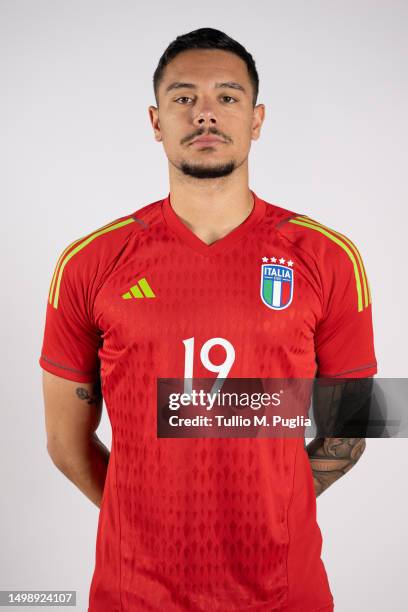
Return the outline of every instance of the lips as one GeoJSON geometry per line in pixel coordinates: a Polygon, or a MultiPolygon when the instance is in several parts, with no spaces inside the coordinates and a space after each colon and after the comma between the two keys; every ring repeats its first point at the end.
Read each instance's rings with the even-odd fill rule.
{"type": "Polygon", "coordinates": [[[219,137],[213,136],[202,136],[193,140],[191,144],[208,144],[221,143],[225,141],[219,137]]]}

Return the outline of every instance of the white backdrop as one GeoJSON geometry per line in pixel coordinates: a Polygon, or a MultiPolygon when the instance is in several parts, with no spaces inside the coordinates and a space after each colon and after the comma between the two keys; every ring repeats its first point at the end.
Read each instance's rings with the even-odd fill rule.
{"type": "MultiPolygon", "coordinates": [[[[219,28],[243,43],[255,57],[261,80],[259,101],[266,103],[266,118],[261,139],[253,145],[250,160],[251,187],[266,200],[311,216],[348,236],[357,244],[364,259],[372,290],[376,353],[381,377],[407,377],[405,308],[407,301],[406,269],[407,187],[407,42],[408,4],[401,0],[288,1],[251,3],[226,0],[193,3],[182,0],[148,2],[112,0],[0,0],[1,88],[0,114],[2,249],[2,390],[0,442],[1,504],[0,589],[77,589],[79,610],[86,610],[93,567],[98,510],[53,465],[46,451],[39,358],[49,283],[57,257],[67,244],[103,225],[168,194],[167,165],[161,146],[153,140],[146,107],[153,102],[152,75],[162,51],[177,35],[202,26],[219,28]]],[[[318,498],[318,518],[323,537],[323,556],[338,612],[401,610],[408,598],[407,581],[402,577],[407,545],[406,508],[407,439],[368,441],[366,451],[356,468],[318,498]]],[[[110,428],[105,412],[98,434],[110,446],[110,428]]]]}

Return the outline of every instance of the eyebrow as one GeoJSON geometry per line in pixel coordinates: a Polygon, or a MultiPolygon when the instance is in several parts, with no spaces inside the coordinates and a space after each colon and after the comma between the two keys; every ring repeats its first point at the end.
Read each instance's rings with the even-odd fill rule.
{"type": "MultiPolygon", "coordinates": [[[[176,89],[181,89],[186,88],[193,89],[197,89],[196,85],[192,83],[182,82],[177,81],[170,84],[166,89],[166,93],[176,89]]],[[[245,88],[237,82],[229,81],[227,82],[223,82],[215,83],[215,88],[226,88],[235,89],[246,93],[245,88]]]]}

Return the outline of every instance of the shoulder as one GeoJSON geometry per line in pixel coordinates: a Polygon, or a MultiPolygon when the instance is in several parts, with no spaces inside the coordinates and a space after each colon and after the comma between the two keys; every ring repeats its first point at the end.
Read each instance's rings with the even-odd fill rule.
{"type": "Polygon", "coordinates": [[[339,262],[343,261],[353,264],[361,259],[360,252],[356,245],[349,236],[342,233],[333,228],[326,225],[315,219],[303,214],[294,213],[286,218],[278,225],[277,230],[284,239],[301,249],[311,257],[318,260],[329,256],[331,260],[339,262]]]}
{"type": "Polygon", "coordinates": [[[332,257],[346,260],[361,257],[357,247],[350,237],[340,232],[305,214],[301,213],[266,202],[266,225],[273,226],[276,231],[284,241],[296,248],[303,251],[306,257],[310,257],[315,260],[328,255],[332,257]]]}
{"type": "Polygon", "coordinates": [[[123,252],[131,239],[137,238],[161,220],[160,211],[162,199],[144,206],[129,214],[118,217],[104,225],[96,228],[76,239],[61,250],[55,266],[49,292],[49,303],[58,301],[59,289],[63,280],[71,279],[76,280],[81,279],[87,282],[98,281],[107,269],[123,252]]]}
{"type": "Polygon", "coordinates": [[[117,248],[121,248],[128,237],[135,234],[139,234],[159,221],[161,200],[144,206],[129,214],[116,218],[104,225],[96,228],[72,242],[62,251],[61,255],[66,265],[71,259],[79,261],[85,258],[100,258],[106,255],[113,254],[117,248]]]}
{"type": "Polygon", "coordinates": [[[360,251],[350,237],[304,214],[297,214],[285,219],[278,229],[279,233],[296,248],[301,249],[303,256],[312,260],[314,264],[318,269],[323,284],[342,287],[345,292],[348,286],[355,287],[358,303],[358,310],[361,310],[371,302],[370,292],[367,275],[360,251]]]}

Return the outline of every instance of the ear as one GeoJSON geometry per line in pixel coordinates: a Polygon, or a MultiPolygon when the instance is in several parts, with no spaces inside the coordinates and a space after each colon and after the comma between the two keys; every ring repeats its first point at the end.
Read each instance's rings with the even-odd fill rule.
{"type": "Polygon", "coordinates": [[[153,128],[154,132],[154,136],[156,141],[161,142],[162,138],[159,119],[159,112],[157,107],[151,105],[151,106],[148,107],[148,112],[151,124],[153,128]]]}
{"type": "Polygon", "coordinates": [[[252,140],[256,140],[259,138],[261,129],[265,116],[265,108],[264,104],[259,104],[254,107],[253,111],[252,132],[252,140]]]}

